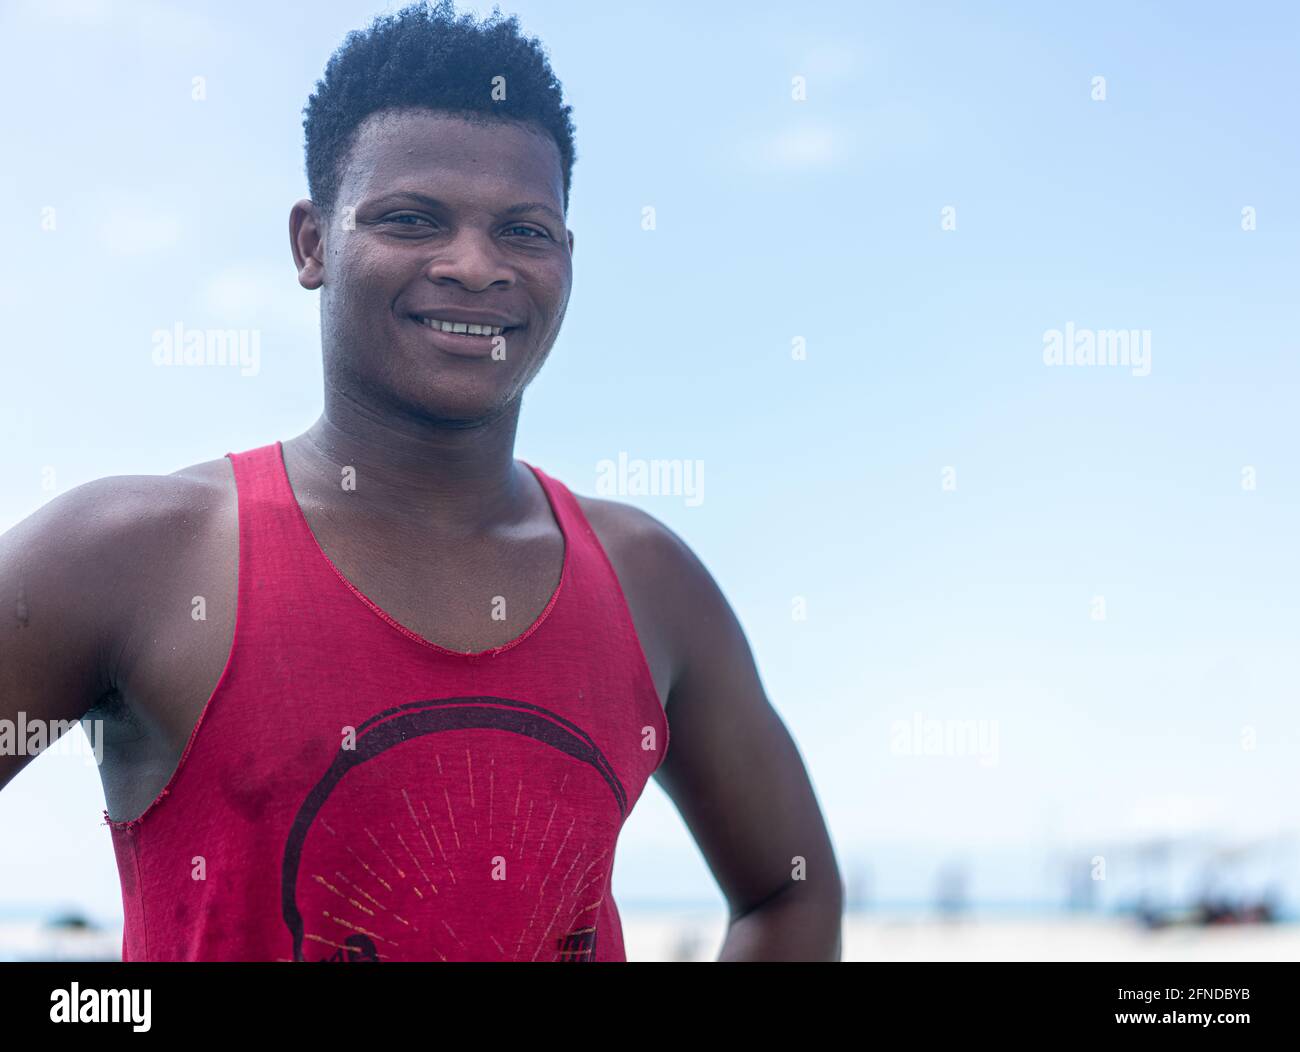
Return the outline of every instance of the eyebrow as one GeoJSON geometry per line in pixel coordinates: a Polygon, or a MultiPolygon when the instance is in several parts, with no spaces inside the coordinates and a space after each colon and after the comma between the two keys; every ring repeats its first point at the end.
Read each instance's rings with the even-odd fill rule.
{"type": "MultiPolygon", "coordinates": [[[[417,201],[429,208],[445,210],[451,210],[446,203],[429,195],[416,191],[398,191],[378,198],[372,204],[378,206],[403,200],[417,201]]],[[[508,206],[500,211],[503,217],[513,217],[535,212],[540,212],[548,216],[563,226],[566,220],[555,209],[543,202],[525,202],[508,206]]]]}

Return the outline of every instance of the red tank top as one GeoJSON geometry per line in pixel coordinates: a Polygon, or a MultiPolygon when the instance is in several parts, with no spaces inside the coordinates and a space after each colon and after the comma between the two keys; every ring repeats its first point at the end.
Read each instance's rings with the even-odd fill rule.
{"type": "Polygon", "coordinates": [[[231,455],[237,489],[239,541],[236,627],[228,661],[170,781],[139,819],[109,824],[122,886],[124,913],[123,960],[438,961],[624,961],[620,918],[611,891],[611,872],[619,830],[669,747],[667,721],[613,568],[570,490],[531,465],[566,541],[561,582],[538,620],[510,643],[474,654],[446,650],[401,626],[346,580],[319,547],[293,494],[278,443],[231,455]]]}

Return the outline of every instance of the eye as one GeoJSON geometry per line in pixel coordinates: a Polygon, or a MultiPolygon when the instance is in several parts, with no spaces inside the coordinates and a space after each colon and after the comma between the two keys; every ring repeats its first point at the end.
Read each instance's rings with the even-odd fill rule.
{"type": "Polygon", "coordinates": [[[524,230],[541,238],[550,239],[549,233],[541,229],[518,225],[506,229],[511,230],[524,230]]]}
{"type": "Polygon", "coordinates": [[[412,226],[412,223],[400,222],[404,220],[415,220],[423,222],[429,222],[426,217],[415,214],[405,213],[388,216],[379,221],[382,223],[395,223],[398,225],[412,226]]]}

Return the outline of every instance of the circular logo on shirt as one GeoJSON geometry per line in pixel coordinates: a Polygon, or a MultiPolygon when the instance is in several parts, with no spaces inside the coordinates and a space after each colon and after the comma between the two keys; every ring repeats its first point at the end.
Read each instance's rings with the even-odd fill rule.
{"type": "Polygon", "coordinates": [[[595,961],[597,926],[617,837],[627,813],[627,792],[592,738],[570,721],[538,705],[493,697],[463,697],[414,702],[378,714],[361,725],[305,799],[291,827],[283,858],[282,906],[296,961],[478,960],[595,961]]]}

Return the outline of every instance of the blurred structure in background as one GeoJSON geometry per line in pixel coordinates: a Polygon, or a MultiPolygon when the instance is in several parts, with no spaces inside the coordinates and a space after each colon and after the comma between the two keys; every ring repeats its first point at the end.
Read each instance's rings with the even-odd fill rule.
{"type": "Polygon", "coordinates": [[[1163,838],[1139,845],[1137,852],[1141,862],[1142,884],[1131,912],[1147,930],[1184,926],[1274,924],[1284,919],[1285,907],[1280,888],[1294,868],[1296,833],[1280,831],[1269,835],[1239,838],[1222,843],[1196,837],[1163,838]],[[1180,894],[1180,874],[1191,870],[1191,893],[1180,894]]]}
{"type": "Polygon", "coordinates": [[[869,866],[861,861],[846,865],[848,875],[845,881],[845,890],[844,897],[846,912],[860,912],[869,908],[871,900],[871,871],[869,866]]]}
{"type": "Polygon", "coordinates": [[[100,961],[113,962],[121,960],[122,930],[99,926],[78,912],[65,912],[43,920],[0,919],[0,962],[71,961],[100,961]]]}
{"type": "Polygon", "coordinates": [[[953,861],[946,864],[939,870],[935,884],[935,903],[940,919],[947,923],[953,923],[961,920],[968,910],[968,868],[964,862],[953,861]]]}

